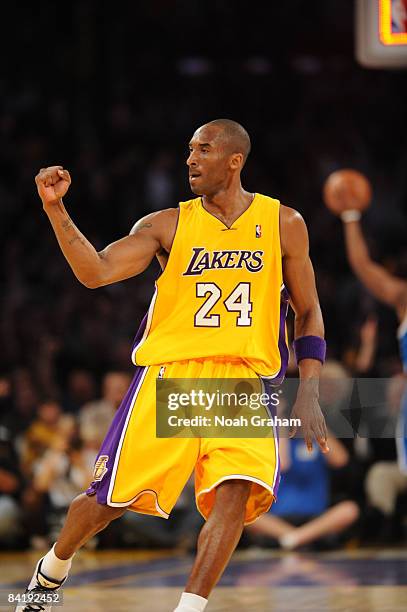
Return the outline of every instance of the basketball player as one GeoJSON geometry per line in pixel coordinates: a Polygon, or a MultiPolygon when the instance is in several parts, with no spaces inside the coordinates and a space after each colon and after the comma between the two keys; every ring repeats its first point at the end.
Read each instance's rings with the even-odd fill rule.
{"type": "MultiPolygon", "coordinates": [[[[38,563],[28,589],[58,589],[65,581],[75,552],[89,539],[128,509],[167,518],[191,473],[195,469],[196,503],[206,522],[198,538],[197,556],[176,612],[204,611],[208,596],[222,574],[240,538],[244,524],[250,524],[270,508],[277,491],[279,476],[277,439],[156,438],[155,394],[156,378],[265,378],[281,382],[289,356],[285,340],[285,317],[289,300],[295,310],[295,347],[301,381],[292,415],[302,420],[302,431],[309,450],[314,437],[324,453],[328,451],[326,427],[318,402],[318,377],[325,354],[324,328],[308,251],[308,233],[301,215],[272,198],[244,191],[239,177],[250,150],[250,139],[244,127],[231,120],[215,120],[197,129],[190,142],[188,162],[190,187],[197,198],[181,203],[179,207],[149,214],[136,224],[129,235],[97,252],[74,224],[61,202],[72,182],[68,171],[59,166],[42,169],[36,178],[38,191],[63,253],[77,278],[87,287],[96,288],[140,274],[156,256],[163,267],[149,311],[137,335],[133,351],[136,374],[107,435],[95,465],[94,480],[88,490],[72,502],[62,532],[52,549],[38,563]]],[[[17,610],[51,609],[21,606],[17,610]]]]}
{"type": "MultiPolygon", "coordinates": [[[[361,213],[355,200],[355,192],[344,183],[340,194],[344,210],[340,215],[344,228],[347,257],[353,270],[363,284],[376,298],[394,309],[400,322],[398,333],[400,351],[404,372],[407,373],[407,281],[393,275],[382,266],[371,259],[360,225],[361,213]]],[[[399,464],[401,471],[407,475],[407,394],[404,394],[404,398],[401,406],[397,444],[399,464]]]]}

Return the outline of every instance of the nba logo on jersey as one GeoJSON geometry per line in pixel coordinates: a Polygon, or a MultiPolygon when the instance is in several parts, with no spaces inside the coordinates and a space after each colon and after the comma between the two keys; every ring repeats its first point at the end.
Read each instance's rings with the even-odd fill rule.
{"type": "Polygon", "coordinates": [[[161,366],[159,370],[158,377],[156,378],[161,379],[164,377],[165,369],[166,369],[165,366],[161,366]]]}
{"type": "Polygon", "coordinates": [[[256,225],[256,238],[260,238],[262,235],[261,225],[256,225]]]}

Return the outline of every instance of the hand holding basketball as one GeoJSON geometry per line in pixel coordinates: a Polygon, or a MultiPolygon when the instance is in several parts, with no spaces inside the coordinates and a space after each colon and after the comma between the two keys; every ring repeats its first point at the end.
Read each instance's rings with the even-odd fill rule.
{"type": "Polygon", "coordinates": [[[344,169],[332,173],[325,182],[323,189],[323,198],[326,205],[334,214],[339,215],[347,210],[357,210],[361,212],[365,210],[370,204],[372,197],[372,188],[368,179],[361,173],[352,169],[344,169]]]}
{"type": "Polygon", "coordinates": [[[51,205],[59,201],[67,192],[71,183],[71,178],[69,172],[61,167],[63,166],[55,166],[41,169],[37,176],[36,175],[35,180],[39,194],[44,206],[51,205]]]}

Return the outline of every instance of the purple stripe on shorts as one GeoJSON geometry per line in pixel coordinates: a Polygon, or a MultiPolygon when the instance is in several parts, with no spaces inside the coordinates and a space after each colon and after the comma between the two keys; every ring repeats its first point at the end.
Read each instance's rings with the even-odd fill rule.
{"type": "Polygon", "coordinates": [[[99,463],[100,467],[100,480],[94,480],[86,491],[87,496],[96,494],[98,503],[106,505],[116,454],[123,429],[125,425],[128,414],[131,407],[135,392],[145,370],[145,367],[138,366],[132,382],[115,415],[103,442],[96,459],[95,466],[99,463]]]}
{"type": "MultiPolygon", "coordinates": [[[[280,459],[278,455],[277,463],[276,466],[277,472],[273,489],[273,493],[275,498],[277,498],[277,495],[281,477],[280,470],[280,459]]],[[[265,392],[270,395],[275,392],[276,386],[274,383],[274,378],[272,381],[267,379],[262,379],[263,384],[265,392]]],[[[270,402],[265,406],[267,412],[269,416],[275,419],[277,415],[277,407],[274,403],[270,402]]],[[[277,424],[274,428],[274,434],[277,445],[277,449],[278,451],[279,439],[279,434],[278,427],[277,424]]]]}

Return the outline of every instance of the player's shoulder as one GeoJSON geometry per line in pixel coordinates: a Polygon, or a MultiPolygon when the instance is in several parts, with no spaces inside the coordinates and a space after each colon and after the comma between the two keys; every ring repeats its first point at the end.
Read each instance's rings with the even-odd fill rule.
{"type": "Polygon", "coordinates": [[[287,206],[286,204],[280,204],[280,213],[281,219],[289,223],[295,223],[301,220],[305,223],[303,217],[300,212],[291,206],[287,206]]]}
{"type": "Polygon", "coordinates": [[[146,215],[137,221],[132,228],[129,235],[132,235],[142,230],[155,232],[158,228],[159,231],[164,228],[169,228],[173,225],[177,224],[179,212],[179,208],[169,208],[153,212],[146,215]]]}
{"type": "Polygon", "coordinates": [[[291,227],[296,226],[305,225],[304,219],[300,213],[295,209],[291,207],[284,204],[280,204],[280,218],[281,222],[291,227]]]}
{"type": "Polygon", "coordinates": [[[308,234],[305,222],[301,214],[295,209],[286,205],[280,204],[280,239],[283,253],[288,255],[308,248],[308,234]]]}
{"type": "Polygon", "coordinates": [[[172,208],[163,209],[159,211],[157,211],[156,215],[157,215],[156,219],[164,223],[170,221],[177,220],[179,215],[179,208],[172,207],[172,208]]]}
{"type": "Polygon", "coordinates": [[[175,231],[177,226],[180,212],[179,208],[168,208],[157,211],[155,221],[157,228],[161,235],[167,235],[168,231],[172,236],[175,231]]]}

